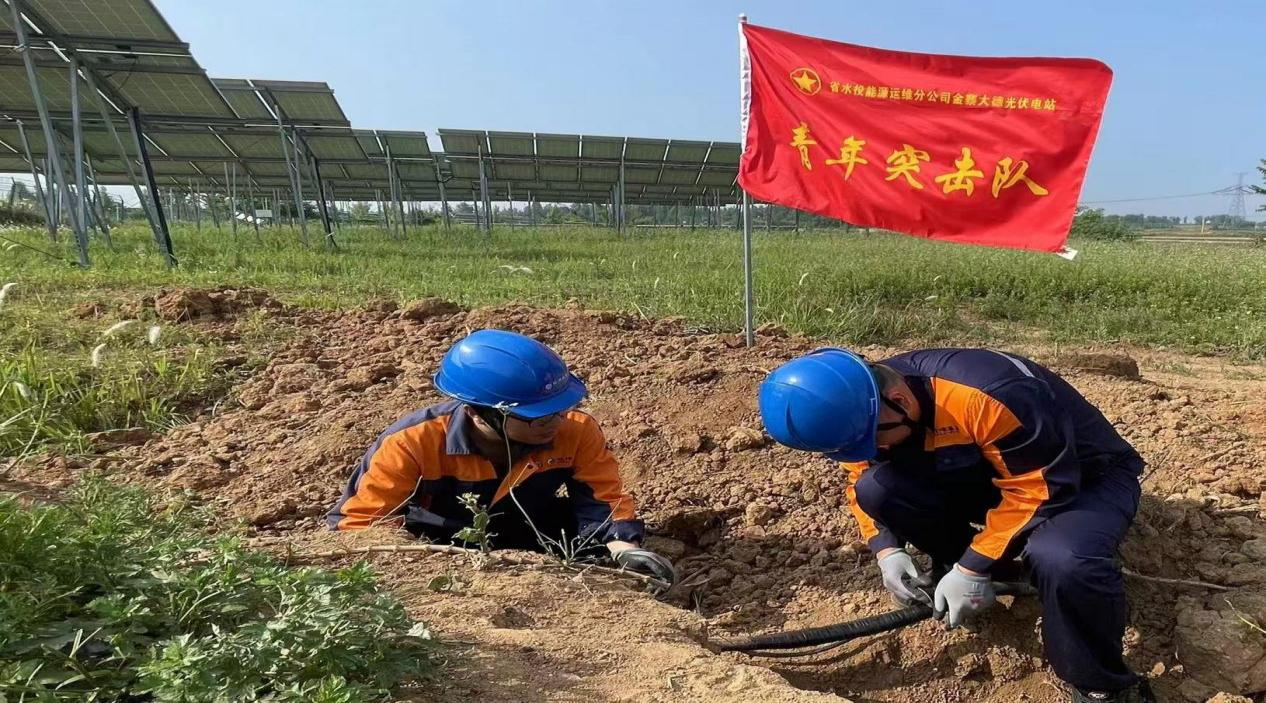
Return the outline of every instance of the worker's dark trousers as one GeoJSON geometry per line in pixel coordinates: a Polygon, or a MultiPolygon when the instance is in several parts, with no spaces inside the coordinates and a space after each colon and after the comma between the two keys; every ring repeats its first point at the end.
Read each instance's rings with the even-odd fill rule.
{"type": "MultiPolygon", "coordinates": [[[[1122,576],[1114,561],[1118,547],[1138,507],[1141,486],[1131,470],[1113,468],[1084,479],[1078,496],[1058,513],[1047,518],[1028,537],[1026,544],[1012,546],[1020,555],[1041,598],[1043,638],[1046,656],[1055,673],[1064,681],[1084,690],[1115,691],[1131,686],[1136,679],[1122,659],[1122,644],[1127,612],[1122,576]]],[[[951,564],[959,559],[977,531],[969,523],[983,524],[986,511],[1001,500],[997,487],[980,479],[940,480],[931,472],[906,472],[885,463],[867,471],[855,486],[859,507],[899,538],[930,555],[937,564],[951,564]]]]}

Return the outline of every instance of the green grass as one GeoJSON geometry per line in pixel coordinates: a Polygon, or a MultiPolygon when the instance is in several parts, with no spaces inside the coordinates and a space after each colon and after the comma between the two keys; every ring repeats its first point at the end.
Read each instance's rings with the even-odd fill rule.
{"type": "MultiPolygon", "coordinates": [[[[741,237],[734,230],[635,230],[628,236],[586,227],[500,228],[488,238],[471,229],[414,228],[403,242],[376,228],[344,229],[339,252],[325,251],[313,227],[313,248],[302,248],[295,230],[265,228],[259,241],[245,226],[236,239],[226,230],[179,225],[172,232],[181,267],[167,272],[144,225],[115,227],[116,252],[94,241],[91,269],[73,267],[69,236],[54,246],[39,229],[9,230],[3,236],[59,254],[61,261],[0,241],[0,284],[17,283],[0,307],[0,454],[12,455],[49,443],[82,452],[85,432],[136,425],[162,429],[223,394],[233,379],[215,369],[223,345],[180,326],[166,327],[159,348],[141,341],[147,320],[108,344],[99,368],[88,363],[103,329],[122,318],[78,321],[66,312],[78,301],[134,300],[163,286],[257,286],[292,304],[331,308],[357,306],[372,298],[411,299],[436,295],[471,306],[515,300],[548,307],[576,298],[588,307],[629,311],[649,317],[682,316],[700,328],[737,331],[742,321],[741,237]]],[[[1261,360],[1266,352],[1266,248],[1226,248],[1097,241],[1073,242],[1083,253],[1074,263],[1049,255],[956,245],[886,234],[757,232],[755,242],[757,319],[842,344],[1138,343],[1261,360]]]]}
{"type": "Polygon", "coordinates": [[[72,291],[55,288],[31,293],[26,281],[20,281],[0,307],[0,456],[22,456],[51,444],[73,453],[88,451],[90,433],[138,426],[161,432],[186,421],[202,407],[225,395],[239,372],[217,366],[224,344],[212,338],[204,339],[191,329],[146,318],[106,335],[119,318],[79,319],[70,313],[71,305],[80,298],[72,291]],[[160,327],[153,344],[149,337],[152,326],[160,327]]]}
{"type": "MultiPolygon", "coordinates": [[[[1260,357],[1266,347],[1266,250],[1105,242],[1073,242],[1083,252],[1075,263],[1048,255],[949,244],[883,234],[757,232],[755,244],[757,319],[847,343],[1003,342],[1036,334],[1053,342],[1137,342],[1260,357]]],[[[401,301],[434,294],[473,306],[513,299],[547,306],[575,298],[592,307],[637,311],[651,317],[679,315],[708,328],[737,330],[742,318],[741,238],[735,231],[637,230],[624,238],[605,230],[582,228],[499,229],[488,239],[465,227],[446,234],[436,227],[413,229],[402,243],[375,229],[344,230],[340,252],[300,248],[295,231],[265,229],[262,245],[244,228],[236,242],[228,232],[182,225],[173,234],[181,268],[166,272],[144,228],[116,228],[117,253],[94,247],[94,267],[84,272],[17,248],[0,265],[0,278],[19,281],[25,291],[72,291],[102,297],[165,285],[248,285],[264,287],[293,303],[329,307],[352,306],[376,295],[401,301]]],[[[36,246],[43,243],[41,233],[33,229],[20,238],[36,246]]]]}
{"type": "Polygon", "coordinates": [[[0,701],[92,701],[145,700],[199,703],[246,701],[357,703],[382,700],[393,686],[428,675],[434,667],[434,646],[424,625],[413,623],[395,598],[380,594],[371,571],[364,564],[334,572],[287,567],[268,556],[247,550],[230,534],[211,538],[202,531],[207,521],[179,499],[165,505],[139,489],[123,488],[91,476],[79,484],[62,504],[31,507],[0,497],[0,701]]]}

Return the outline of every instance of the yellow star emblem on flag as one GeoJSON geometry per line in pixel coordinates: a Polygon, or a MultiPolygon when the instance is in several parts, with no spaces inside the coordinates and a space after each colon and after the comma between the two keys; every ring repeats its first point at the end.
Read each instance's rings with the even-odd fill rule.
{"type": "Polygon", "coordinates": [[[791,72],[790,76],[793,82],[800,91],[808,95],[813,95],[817,93],[821,90],[821,82],[818,75],[813,69],[802,67],[791,72]]]}

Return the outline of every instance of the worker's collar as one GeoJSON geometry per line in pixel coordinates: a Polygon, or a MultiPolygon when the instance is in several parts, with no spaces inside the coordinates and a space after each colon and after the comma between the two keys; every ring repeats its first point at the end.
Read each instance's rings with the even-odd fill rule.
{"type": "MultiPolygon", "coordinates": [[[[446,430],[445,445],[445,452],[449,455],[481,455],[470,435],[475,431],[465,404],[459,403],[453,410],[446,430]]],[[[553,442],[535,445],[530,445],[517,442],[511,442],[511,452],[513,460],[517,462],[523,456],[534,451],[553,448],[553,442]]]]}
{"type": "Polygon", "coordinates": [[[935,406],[930,378],[921,376],[903,376],[907,385],[911,390],[919,406],[919,419],[917,423],[925,428],[933,428],[935,417],[935,406]]]}

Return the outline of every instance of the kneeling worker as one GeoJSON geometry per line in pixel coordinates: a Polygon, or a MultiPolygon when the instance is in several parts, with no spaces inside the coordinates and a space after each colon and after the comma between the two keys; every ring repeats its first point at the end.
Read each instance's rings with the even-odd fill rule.
{"type": "Polygon", "coordinates": [[[851,475],[848,499],[864,537],[877,558],[885,587],[902,603],[928,599],[914,584],[936,582],[932,603],[935,615],[954,627],[994,603],[993,580],[1006,581],[1027,572],[1041,599],[1043,644],[1053,671],[1072,687],[1072,701],[1153,702],[1147,682],[1130,671],[1121,655],[1127,605],[1120,571],[1113,558],[1138,507],[1143,460],[1094,406],[1058,375],[1030,360],[986,349],[941,349],[914,351],[874,364],[841,349],[822,349],[792,360],[770,373],[759,390],[760,411],[767,430],[779,443],[844,462],[851,475]],[[909,543],[931,557],[933,572],[925,576],[905,549],[909,543]]]}
{"type": "Polygon", "coordinates": [[[540,342],[512,332],[487,329],[472,333],[448,350],[434,379],[435,388],[452,400],[411,413],[388,428],[369,449],[349,479],[342,498],[327,516],[333,530],[355,530],[377,525],[401,526],[415,535],[436,542],[449,542],[473,521],[471,511],[461,504],[462,495],[471,493],[492,516],[488,530],[494,547],[590,554],[604,545],[618,564],[672,583],[676,577],[672,564],[663,556],[639,547],[645,529],[636,517],[633,499],[623,490],[616,462],[595,419],[574,409],[588,394],[583,382],[569,372],[562,358],[540,342]]]}

